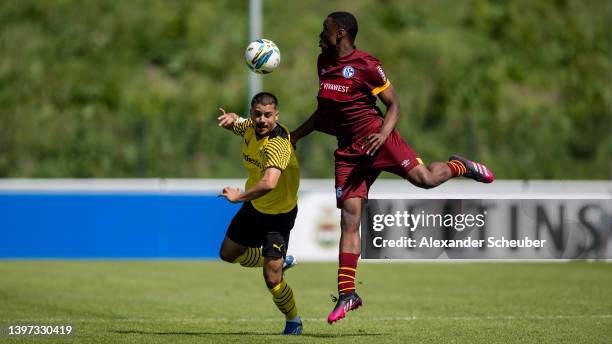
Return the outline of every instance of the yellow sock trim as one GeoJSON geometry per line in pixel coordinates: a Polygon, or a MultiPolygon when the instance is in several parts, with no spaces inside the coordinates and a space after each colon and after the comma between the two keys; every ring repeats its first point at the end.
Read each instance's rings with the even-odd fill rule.
{"type": "Polygon", "coordinates": [[[284,280],[271,289],[270,288],[270,292],[274,295],[284,286],[282,285],[286,285],[286,283],[284,280]]]}
{"type": "Polygon", "coordinates": [[[354,290],[357,288],[353,287],[349,287],[351,288],[347,288],[339,290],[339,293],[350,290],[354,290]]]}
{"type": "Polygon", "coordinates": [[[459,171],[459,175],[457,176],[462,176],[466,174],[467,172],[466,168],[465,167],[460,161],[456,160],[451,160],[450,163],[457,167],[459,171]]]}
{"type": "Polygon", "coordinates": [[[356,277],[344,274],[338,274],[338,276],[341,276],[353,279],[354,280],[355,278],[356,277]]]}
{"type": "Polygon", "coordinates": [[[348,267],[340,267],[339,269],[343,270],[347,270],[351,271],[356,272],[356,269],[348,267]]]}

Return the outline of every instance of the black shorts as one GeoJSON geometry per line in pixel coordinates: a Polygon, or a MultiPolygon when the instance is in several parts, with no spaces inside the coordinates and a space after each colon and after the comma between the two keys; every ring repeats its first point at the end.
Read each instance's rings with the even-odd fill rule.
{"type": "Polygon", "coordinates": [[[264,247],[262,252],[264,257],[277,258],[285,257],[286,255],[289,242],[290,232],[293,227],[297,213],[297,206],[287,213],[274,214],[267,214],[259,212],[252,206],[251,202],[245,202],[239,211],[232,220],[226,232],[227,237],[238,244],[249,247],[264,247]]]}

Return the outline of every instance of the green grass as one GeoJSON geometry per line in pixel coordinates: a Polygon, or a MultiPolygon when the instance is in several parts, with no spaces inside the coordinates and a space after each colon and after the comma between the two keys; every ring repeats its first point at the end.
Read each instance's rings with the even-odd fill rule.
{"type": "Polygon", "coordinates": [[[402,264],[361,264],[358,271],[358,289],[366,305],[331,327],[324,321],[332,306],[329,295],[335,291],[335,264],[302,264],[287,273],[286,279],[294,289],[301,315],[304,319],[305,333],[302,337],[283,337],[276,335],[285,324],[274,306],[262,280],[260,269],[249,269],[217,262],[161,261],[0,261],[0,322],[5,327],[10,324],[72,324],[76,329],[74,336],[46,338],[0,338],[1,343],[41,342],[128,343],[476,343],[608,343],[612,337],[612,264],[599,263],[521,264],[514,263],[402,264]]]}

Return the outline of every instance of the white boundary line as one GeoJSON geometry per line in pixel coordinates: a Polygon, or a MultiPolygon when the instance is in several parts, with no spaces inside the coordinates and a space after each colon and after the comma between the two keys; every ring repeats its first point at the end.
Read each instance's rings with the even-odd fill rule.
{"type": "MultiPolygon", "coordinates": [[[[433,199],[612,199],[612,180],[559,180],[543,181],[499,180],[485,188],[481,184],[466,180],[453,180],[431,190],[425,190],[410,186],[404,181],[397,179],[379,179],[371,189],[370,198],[433,199]]],[[[220,192],[223,187],[230,185],[243,186],[245,179],[103,179],[0,179],[0,193],[83,193],[104,194],[108,193],[131,194],[171,194],[188,195],[215,194],[220,192]]],[[[300,193],[309,192],[322,192],[333,196],[334,186],[333,179],[300,179],[300,193]]]]}

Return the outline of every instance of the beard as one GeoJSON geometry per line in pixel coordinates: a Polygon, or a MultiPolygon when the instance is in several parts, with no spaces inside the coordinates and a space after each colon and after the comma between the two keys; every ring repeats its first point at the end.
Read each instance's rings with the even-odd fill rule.
{"type": "Polygon", "coordinates": [[[337,53],[334,45],[328,44],[320,44],[321,52],[324,55],[334,55],[337,53]]]}

